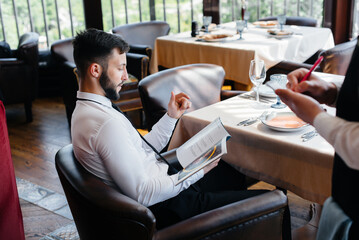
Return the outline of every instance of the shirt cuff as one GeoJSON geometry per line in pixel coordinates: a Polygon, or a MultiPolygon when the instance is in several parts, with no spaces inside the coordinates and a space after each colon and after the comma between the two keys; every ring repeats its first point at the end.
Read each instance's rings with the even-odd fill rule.
{"type": "Polygon", "coordinates": [[[178,119],[174,118],[171,118],[167,113],[158,121],[163,121],[172,126],[173,127],[174,127],[178,119]]]}
{"type": "Polygon", "coordinates": [[[330,136],[331,133],[337,125],[336,126],[337,118],[325,112],[320,112],[315,118],[313,122],[313,125],[319,134],[330,143],[332,143],[330,136]]]}

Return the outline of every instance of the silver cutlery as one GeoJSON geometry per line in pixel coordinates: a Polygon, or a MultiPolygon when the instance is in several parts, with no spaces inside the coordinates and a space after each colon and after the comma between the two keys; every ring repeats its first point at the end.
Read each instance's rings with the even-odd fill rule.
{"type": "Polygon", "coordinates": [[[237,126],[248,126],[253,124],[259,120],[267,116],[268,115],[268,111],[264,111],[260,116],[256,117],[249,118],[238,123],[237,126]]]}
{"type": "MultiPolygon", "coordinates": [[[[256,99],[255,96],[253,96],[249,94],[242,94],[238,96],[245,99],[249,99],[253,100],[251,99],[255,100],[256,99]]],[[[259,101],[265,103],[273,103],[273,101],[269,100],[270,99],[260,98],[259,101]]]]}
{"type": "Polygon", "coordinates": [[[318,135],[318,132],[316,130],[312,130],[312,131],[305,133],[302,135],[301,136],[303,142],[305,142],[313,138],[318,135]]]}

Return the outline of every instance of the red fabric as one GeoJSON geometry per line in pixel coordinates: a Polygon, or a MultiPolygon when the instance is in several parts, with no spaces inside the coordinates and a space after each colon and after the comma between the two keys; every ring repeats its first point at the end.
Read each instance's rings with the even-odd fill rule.
{"type": "Polygon", "coordinates": [[[8,134],[6,120],[5,109],[1,100],[0,103],[0,240],[25,240],[22,215],[20,207],[17,189],[13,164],[11,154],[8,134]]]}

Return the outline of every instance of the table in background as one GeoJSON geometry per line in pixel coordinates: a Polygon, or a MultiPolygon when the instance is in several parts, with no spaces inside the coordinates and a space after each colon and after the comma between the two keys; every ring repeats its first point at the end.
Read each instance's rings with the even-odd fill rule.
{"type": "MultiPolygon", "coordinates": [[[[266,109],[257,109],[253,108],[255,101],[246,99],[237,96],[232,98],[186,114],[181,118],[176,128],[169,147],[171,149],[179,146],[219,116],[225,127],[232,137],[227,143],[227,148],[228,152],[222,159],[235,166],[244,174],[259,180],[264,181],[281,188],[289,190],[306,199],[314,202],[323,203],[325,199],[331,195],[331,181],[334,150],[332,146],[324,139],[319,135],[306,142],[302,142],[300,136],[307,131],[313,130],[312,126],[306,127],[302,130],[294,132],[282,132],[271,130],[265,126],[259,121],[255,124],[246,127],[235,125],[239,122],[250,117],[258,116],[265,110],[283,112],[287,112],[291,110],[287,107],[279,110],[271,108],[269,103],[266,109]]],[[[324,79],[343,79],[344,76],[319,73],[318,75],[324,79]]],[[[328,108],[328,111],[335,115],[335,108],[328,108]]]]}
{"type": "MultiPolygon", "coordinates": [[[[234,40],[239,37],[236,35],[230,40],[218,42],[206,42],[196,41],[196,38],[191,37],[190,32],[185,32],[161,37],[156,40],[153,57],[152,68],[152,72],[157,71],[156,67],[161,66],[171,68],[183,65],[197,63],[210,63],[222,66],[226,73],[225,78],[244,85],[251,85],[248,75],[250,60],[255,58],[264,59],[267,70],[281,61],[286,60],[298,62],[303,62],[310,57],[320,49],[328,49],[334,47],[334,42],[331,30],[327,28],[301,27],[295,26],[285,26],[285,30],[293,31],[295,33],[291,37],[283,39],[279,39],[268,37],[267,29],[257,28],[250,24],[248,29],[243,33],[244,40],[234,40]]],[[[235,34],[235,22],[221,24],[221,29],[212,33],[224,33],[235,34]]]]}

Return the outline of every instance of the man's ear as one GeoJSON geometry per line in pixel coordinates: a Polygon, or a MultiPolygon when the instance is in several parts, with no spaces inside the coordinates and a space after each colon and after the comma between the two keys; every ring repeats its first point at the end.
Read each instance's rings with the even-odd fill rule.
{"type": "Polygon", "coordinates": [[[99,78],[101,76],[103,68],[102,67],[102,66],[97,63],[92,63],[89,67],[89,72],[91,76],[95,78],[99,78]]]}

